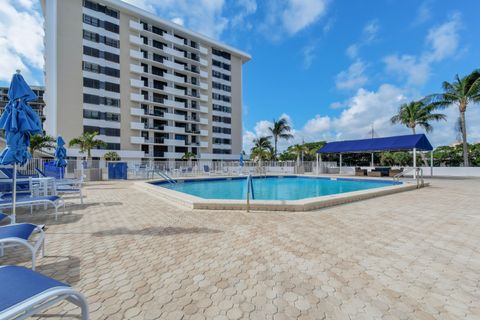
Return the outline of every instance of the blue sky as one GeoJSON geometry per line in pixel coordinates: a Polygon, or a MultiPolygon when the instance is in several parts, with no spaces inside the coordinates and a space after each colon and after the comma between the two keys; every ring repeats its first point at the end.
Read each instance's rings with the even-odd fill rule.
{"type": "MultiPolygon", "coordinates": [[[[463,75],[480,66],[480,30],[478,26],[478,13],[480,6],[479,1],[401,0],[370,1],[302,0],[166,0],[162,1],[144,0],[129,0],[128,2],[246,51],[254,58],[244,66],[244,149],[248,150],[254,137],[265,135],[273,118],[286,115],[294,128],[295,140],[282,143],[281,148],[294,142],[324,139],[330,140],[368,137],[373,124],[377,136],[410,133],[406,128],[391,125],[388,120],[402,103],[439,90],[442,80],[452,81],[456,73],[463,75]]],[[[0,23],[0,61],[5,61],[0,68],[0,81],[3,85],[16,67],[21,66],[32,83],[43,83],[41,26],[42,20],[39,4],[33,0],[1,0],[0,12],[5,18],[0,23]],[[9,42],[20,33],[29,41],[9,42]]],[[[458,137],[454,127],[459,112],[453,107],[446,111],[449,121],[435,125],[434,132],[428,136],[436,145],[453,143],[458,137]]],[[[480,142],[480,106],[471,106],[467,113],[467,128],[472,142],[480,142]]]]}

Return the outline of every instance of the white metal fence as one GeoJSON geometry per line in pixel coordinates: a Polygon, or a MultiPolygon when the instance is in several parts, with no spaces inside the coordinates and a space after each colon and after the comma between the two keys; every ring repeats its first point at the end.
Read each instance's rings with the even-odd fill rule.
{"type": "MultiPolygon", "coordinates": [[[[162,171],[173,177],[186,176],[222,175],[259,174],[286,174],[309,173],[316,173],[317,168],[315,162],[304,162],[300,165],[295,161],[272,161],[262,162],[244,161],[243,166],[241,166],[239,161],[220,161],[202,160],[180,161],[176,160],[158,161],[137,161],[128,160],[124,161],[119,161],[127,164],[128,172],[128,179],[148,179],[154,177],[159,177],[155,174],[162,171]]],[[[64,176],[68,178],[78,177],[83,174],[87,174],[95,173],[95,176],[108,180],[108,168],[109,162],[102,160],[68,160],[64,176]]],[[[38,174],[38,171],[44,172],[46,164],[53,161],[52,159],[44,159],[36,158],[31,160],[24,166],[19,168],[18,173],[26,175],[33,175],[38,174]]],[[[335,163],[322,162],[320,172],[326,172],[328,167],[335,167],[335,163]]]]}

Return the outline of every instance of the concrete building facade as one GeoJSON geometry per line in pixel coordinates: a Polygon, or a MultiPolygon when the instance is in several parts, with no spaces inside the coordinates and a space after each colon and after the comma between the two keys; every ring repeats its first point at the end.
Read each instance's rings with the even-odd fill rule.
{"type": "MultiPolygon", "coordinates": [[[[118,0],[42,0],[42,6],[45,18],[45,53],[46,115],[45,128],[47,133],[55,136],[62,135],[67,141],[86,132],[99,132],[99,138],[108,144],[105,150],[92,150],[93,157],[102,157],[105,152],[113,150],[119,153],[122,158],[155,160],[180,159],[186,152],[194,154],[197,159],[219,160],[238,159],[242,149],[242,65],[251,58],[248,54],[199,34],[118,0]]],[[[80,156],[78,150],[70,149],[69,156],[80,156]]]]}

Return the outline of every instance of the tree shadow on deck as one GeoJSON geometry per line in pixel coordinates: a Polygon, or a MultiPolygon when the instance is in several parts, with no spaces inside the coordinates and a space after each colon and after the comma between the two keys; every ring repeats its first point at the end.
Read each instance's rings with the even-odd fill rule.
{"type": "Polygon", "coordinates": [[[126,235],[156,236],[167,236],[183,234],[214,234],[224,232],[220,230],[196,227],[187,228],[179,227],[150,227],[142,229],[136,230],[122,227],[118,228],[92,233],[93,236],[101,237],[105,236],[126,235]]]}

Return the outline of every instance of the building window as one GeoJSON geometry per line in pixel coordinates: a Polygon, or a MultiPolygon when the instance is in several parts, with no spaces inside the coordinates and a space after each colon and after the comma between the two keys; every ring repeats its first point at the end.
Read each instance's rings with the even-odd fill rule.
{"type": "Polygon", "coordinates": [[[83,117],[87,119],[103,120],[107,121],[116,122],[120,122],[120,114],[113,113],[107,112],[101,112],[92,110],[88,110],[84,109],[83,112],[83,117]]]}
{"type": "Polygon", "coordinates": [[[101,105],[116,107],[120,107],[120,101],[121,100],[112,98],[106,97],[101,97],[96,95],[86,94],[84,92],[83,97],[83,102],[88,104],[101,105]]]}

